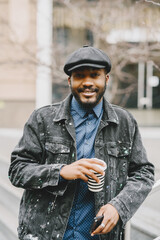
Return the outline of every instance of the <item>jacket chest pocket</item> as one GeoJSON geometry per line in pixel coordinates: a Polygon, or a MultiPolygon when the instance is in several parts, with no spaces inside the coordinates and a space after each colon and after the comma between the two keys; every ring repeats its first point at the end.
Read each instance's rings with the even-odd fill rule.
{"type": "Polygon", "coordinates": [[[46,142],[45,146],[46,154],[46,163],[49,164],[56,163],[60,163],[67,164],[70,156],[70,146],[63,143],[51,142],[46,142]]]}
{"type": "Polygon", "coordinates": [[[110,180],[109,180],[111,185],[111,189],[113,197],[119,193],[120,191],[124,186],[126,182],[128,173],[129,157],[131,149],[130,144],[131,143],[123,142],[108,142],[107,145],[108,163],[108,172],[110,180]]]}

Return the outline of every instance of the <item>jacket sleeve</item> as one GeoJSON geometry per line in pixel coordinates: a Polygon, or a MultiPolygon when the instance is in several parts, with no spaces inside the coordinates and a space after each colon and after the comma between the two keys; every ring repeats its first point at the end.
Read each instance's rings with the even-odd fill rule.
{"type": "Polygon", "coordinates": [[[40,189],[44,188],[57,195],[63,195],[69,181],[59,182],[59,176],[60,170],[63,164],[46,164],[44,157],[44,149],[43,138],[44,140],[43,122],[41,118],[40,120],[40,115],[34,111],[28,121],[25,125],[23,135],[17,146],[15,148],[11,155],[11,162],[9,170],[9,178],[11,182],[14,186],[19,187],[26,189],[40,189]]]}
{"type": "Polygon", "coordinates": [[[145,199],[151,190],[154,182],[154,167],[147,159],[146,151],[145,150],[143,146],[137,123],[135,121],[135,129],[134,133],[132,146],[128,171],[128,176],[126,184],[121,192],[114,198],[110,201],[110,205],[111,203],[117,210],[118,211],[124,226],[128,220],[132,217],[137,210],[145,199]]]}

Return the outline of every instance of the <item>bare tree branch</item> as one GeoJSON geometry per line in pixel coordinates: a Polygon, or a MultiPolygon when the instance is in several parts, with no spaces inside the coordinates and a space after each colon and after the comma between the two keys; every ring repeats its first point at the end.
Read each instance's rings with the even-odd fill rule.
{"type": "Polygon", "coordinates": [[[151,3],[155,5],[160,6],[160,3],[154,2],[156,1],[149,0],[145,0],[145,2],[151,3]]]}

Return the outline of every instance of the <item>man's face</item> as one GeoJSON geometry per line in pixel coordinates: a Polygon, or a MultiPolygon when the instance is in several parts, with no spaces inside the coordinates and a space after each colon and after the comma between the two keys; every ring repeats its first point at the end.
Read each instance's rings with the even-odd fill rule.
{"type": "Polygon", "coordinates": [[[83,67],[73,71],[71,77],[68,78],[68,82],[71,89],[73,95],[79,103],[85,107],[86,108],[92,108],[98,104],[102,99],[103,96],[106,88],[106,84],[108,81],[109,77],[106,73],[104,69],[100,69],[87,67],[83,67]]]}

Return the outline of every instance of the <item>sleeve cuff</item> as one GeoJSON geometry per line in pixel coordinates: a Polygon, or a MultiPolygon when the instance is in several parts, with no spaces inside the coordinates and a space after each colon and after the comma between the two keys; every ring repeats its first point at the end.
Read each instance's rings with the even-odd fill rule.
{"type": "Polygon", "coordinates": [[[116,198],[113,199],[109,202],[107,202],[116,208],[118,212],[120,217],[123,224],[122,226],[124,229],[127,222],[130,218],[130,216],[129,211],[123,203],[124,202],[120,202],[120,200],[117,201],[116,198]]]}

